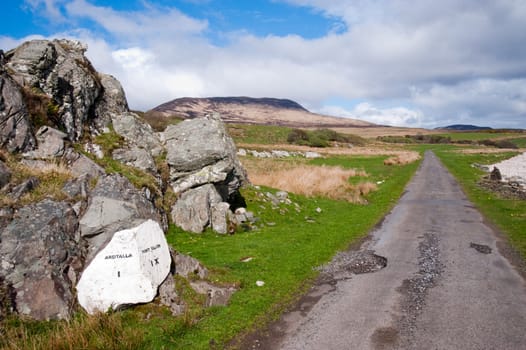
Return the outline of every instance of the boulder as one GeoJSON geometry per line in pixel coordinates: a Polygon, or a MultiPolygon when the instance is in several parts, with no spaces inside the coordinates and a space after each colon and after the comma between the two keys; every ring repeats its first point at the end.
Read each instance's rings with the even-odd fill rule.
{"type": "Polygon", "coordinates": [[[146,220],[151,219],[157,222],[161,222],[161,218],[152,202],[147,199],[140,190],[136,189],[125,177],[117,174],[112,174],[100,177],[95,188],[91,191],[88,206],[84,214],[80,220],[80,228],[82,236],[87,238],[89,244],[88,259],[90,259],[110,240],[114,233],[118,231],[135,227],[146,220]]]}
{"type": "Polygon", "coordinates": [[[0,189],[1,189],[9,183],[11,179],[12,173],[10,169],[0,160],[0,189]]]}
{"type": "Polygon", "coordinates": [[[23,207],[15,213],[11,222],[0,229],[0,274],[12,288],[17,313],[40,320],[69,318],[74,304],[74,295],[72,287],[76,277],[81,271],[84,252],[84,245],[79,233],[77,216],[69,204],[64,202],[56,202],[47,199],[38,203],[23,207]]]}
{"type": "MultiPolygon", "coordinates": [[[[232,169],[232,163],[228,161],[220,161],[216,163],[202,168],[194,172],[187,173],[183,173],[171,171],[171,177],[172,179],[171,186],[175,194],[179,194],[189,189],[206,184],[222,184],[226,181],[228,176],[232,169]]],[[[226,188],[224,196],[228,199],[228,190],[226,188]]]]}
{"type": "Polygon", "coordinates": [[[187,278],[195,275],[201,279],[204,279],[208,277],[208,270],[196,259],[186,255],[180,253],[176,253],[174,257],[175,269],[175,273],[180,276],[187,278]]]}
{"type": "Polygon", "coordinates": [[[172,186],[177,194],[189,186],[180,186],[181,183],[188,182],[198,185],[202,178],[210,177],[210,181],[225,188],[226,202],[228,197],[238,192],[239,187],[246,182],[246,173],[238,159],[235,145],[232,139],[227,133],[226,128],[219,115],[215,114],[204,118],[188,119],[178,124],[168,126],[163,134],[163,138],[166,142],[167,155],[166,159],[170,169],[172,186]],[[200,179],[198,180],[184,180],[191,177],[200,179]]]}
{"type": "Polygon", "coordinates": [[[232,287],[227,287],[217,286],[210,283],[206,281],[194,281],[190,283],[191,286],[197,293],[206,295],[206,299],[205,304],[206,307],[217,306],[226,306],[228,303],[232,295],[236,292],[236,288],[232,287]]]}
{"type": "Polygon", "coordinates": [[[64,153],[63,160],[70,170],[74,176],[79,177],[85,175],[91,178],[96,178],[105,174],[105,170],[88,157],[69,148],[64,153]]]}
{"type": "Polygon", "coordinates": [[[236,223],[234,215],[230,209],[230,204],[225,202],[218,203],[211,204],[211,228],[216,232],[222,234],[231,233],[231,234],[235,232],[236,223]]]}
{"type": "Polygon", "coordinates": [[[109,126],[112,122],[112,116],[118,115],[129,112],[128,105],[124,91],[119,81],[114,77],[110,75],[98,73],[99,80],[102,86],[102,91],[96,103],[95,112],[96,117],[94,120],[95,125],[98,130],[109,131],[109,126]]]}
{"type": "Polygon", "coordinates": [[[65,130],[70,140],[78,141],[84,132],[84,126],[88,120],[102,89],[99,77],[91,64],[84,55],[87,47],[79,42],[64,39],[51,41],[45,40],[33,40],[25,43],[5,54],[6,64],[10,71],[11,76],[17,81],[20,86],[26,86],[34,91],[45,94],[50,100],[51,105],[56,108],[54,121],[55,127],[65,130]]]}
{"type": "Polygon", "coordinates": [[[206,227],[210,226],[211,222],[211,206],[222,201],[221,197],[215,188],[212,184],[207,184],[196,188],[188,190],[181,195],[172,208],[172,213],[171,213],[174,224],[186,231],[197,233],[203,232],[206,227]]]}
{"type": "Polygon", "coordinates": [[[24,158],[37,159],[51,159],[63,156],[65,151],[65,139],[67,138],[67,134],[48,126],[43,126],[39,128],[36,134],[38,149],[24,153],[24,158]]]}
{"type": "Polygon", "coordinates": [[[495,181],[500,181],[502,180],[502,176],[500,171],[497,167],[493,167],[493,169],[490,174],[490,180],[495,181]]]}
{"type": "Polygon", "coordinates": [[[153,174],[157,174],[157,168],[154,160],[149,152],[142,148],[136,147],[138,146],[134,146],[128,149],[117,149],[113,151],[112,155],[113,159],[117,160],[127,165],[135,167],[139,169],[144,170],[153,174]]]}
{"type": "Polygon", "coordinates": [[[136,227],[116,232],[106,247],[99,252],[83,272],[77,287],[78,303],[90,314],[100,311],[104,312],[110,309],[118,309],[126,305],[149,302],[153,300],[157,293],[159,286],[169,274],[172,261],[168,246],[163,231],[158,223],[152,220],[147,220],[136,227]]]}
{"type": "Polygon", "coordinates": [[[150,153],[154,157],[159,156],[163,150],[160,139],[149,124],[140,119],[138,115],[131,113],[124,113],[116,115],[112,115],[112,124],[115,132],[127,140],[130,145],[142,148],[150,153]]]}
{"type": "Polygon", "coordinates": [[[36,142],[32,134],[28,110],[19,87],[15,81],[5,72],[0,67],[0,148],[4,148],[11,152],[21,152],[28,151],[34,148],[36,142]]]}

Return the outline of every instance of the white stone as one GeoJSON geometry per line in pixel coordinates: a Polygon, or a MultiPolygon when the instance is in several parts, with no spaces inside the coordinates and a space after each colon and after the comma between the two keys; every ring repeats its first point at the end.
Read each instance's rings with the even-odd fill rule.
{"type": "Polygon", "coordinates": [[[304,153],[305,158],[313,159],[315,158],[319,158],[322,156],[319,153],[315,152],[308,151],[304,153]]]}
{"type": "Polygon", "coordinates": [[[170,271],[171,259],[168,246],[163,231],[157,222],[149,220],[134,228],[116,232],[107,246],[98,253],[83,273],[77,287],[78,300],[80,304],[88,313],[92,314],[99,311],[104,312],[111,308],[116,309],[123,305],[150,302],[157,293],[158,287],[164,280],[170,271]]]}

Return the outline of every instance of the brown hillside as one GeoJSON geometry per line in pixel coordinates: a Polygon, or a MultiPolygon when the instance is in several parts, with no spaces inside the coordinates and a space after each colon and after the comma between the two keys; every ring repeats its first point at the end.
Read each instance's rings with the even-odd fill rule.
{"type": "Polygon", "coordinates": [[[230,123],[241,123],[284,126],[305,128],[312,127],[374,127],[378,125],[355,119],[326,116],[310,112],[294,101],[285,99],[238,97],[214,97],[212,98],[179,98],[153,108],[149,113],[158,113],[166,117],[178,116],[185,119],[189,119],[215,112],[220,113],[224,121],[230,123]]]}

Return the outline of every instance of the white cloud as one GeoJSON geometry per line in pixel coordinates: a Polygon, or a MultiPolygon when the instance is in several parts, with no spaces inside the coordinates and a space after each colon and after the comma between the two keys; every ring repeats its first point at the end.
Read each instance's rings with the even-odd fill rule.
{"type": "MultiPolygon", "coordinates": [[[[207,37],[211,29],[206,19],[191,17],[172,7],[159,6],[146,2],[142,10],[120,12],[110,7],[98,6],[87,0],[29,0],[35,6],[47,6],[50,16],[61,14],[72,24],[90,22],[98,25],[56,35],[73,37],[89,43],[88,56],[98,70],[114,75],[122,82],[132,108],[147,109],[171,99],[186,96],[214,96],[241,95],[292,98],[305,105],[319,106],[333,95],[349,100],[378,101],[380,105],[393,105],[392,101],[408,101],[398,108],[379,108],[370,103],[359,105],[349,112],[329,105],[323,109],[338,115],[346,114],[383,124],[417,126],[439,126],[446,122],[486,123],[492,125],[500,123],[525,127],[526,47],[526,1],[496,0],[423,0],[412,2],[401,0],[280,0],[290,4],[309,7],[346,26],[346,30],[330,31],[324,36],[316,39],[305,39],[298,35],[260,37],[252,35],[243,28],[231,33],[220,33],[229,40],[221,47],[214,45],[207,37]]],[[[9,43],[10,38],[0,38],[0,44],[9,43]]]]}
{"type": "Polygon", "coordinates": [[[52,21],[62,21],[65,19],[60,9],[60,5],[65,0],[25,0],[25,4],[34,12],[39,13],[45,17],[52,21]]]}
{"type": "Polygon", "coordinates": [[[363,102],[355,106],[352,110],[348,110],[339,106],[325,106],[319,110],[320,113],[330,115],[364,120],[381,125],[399,126],[422,127],[427,127],[429,122],[424,116],[422,112],[418,110],[412,110],[405,107],[383,108],[378,108],[367,102],[363,102]]]}

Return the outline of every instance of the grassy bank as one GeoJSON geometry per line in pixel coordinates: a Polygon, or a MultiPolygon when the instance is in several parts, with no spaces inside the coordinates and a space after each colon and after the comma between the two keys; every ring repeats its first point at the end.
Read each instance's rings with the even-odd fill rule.
{"type": "Polygon", "coordinates": [[[526,258],[526,201],[512,198],[504,198],[500,195],[489,190],[483,188],[478,184],[484,173],[484,172],[471,165],[475,163],[482,164],[492,164],[511,157],[517,153],[481,154],[464,154],[450,150],[438,149],[435,152],[450,171],[455,176],[462,186],[468,197],[477,207],[482,213],[487,218],[509,237],[510,242],[520,253],[525,260],[526,258]]]}
{"type": "Polygon", "coordinates": [[[402,166],[384,166],[385,156],[361,157],[341,157],[311,160],[310,165],[338,165],[345,168],[364,169],[369,175],[367,181],[380,182],[378,190],[365,196],[368,204],[353,204],[346,201],[315,197],[308,197],[290,194],[291,203],[281,203],[274,208],[266,193],[275,189],[248,187],[242,191],[249,209],[260,219],[255,230],[228,235],[219,235],[209,232],[199,235],[186,233],[174,227],[170,228],[167,238],[170,244],[180,252],[199,259],[211,272],[210,281],[239,287],[227,307],[203,308],[204,297],[193,292],[185,280],[177,279],[177,289],[188,304],[186,314],[176,318],[172,317],[167,309],[153,304],[138,306],[120,312],[97,316],[77,315],[72,322],[33,322],[16,319],[2,323],[0,348],[19,349],[69,349],[73,348],[114,349],[221,349],[231,346],[233,340],[275,319],[298,297],[307,290],[318,274],[315,268],[329,261],[337,251],[346,249],[348,245],[366,235],[396,203],[408,181],[418,166],[417,162],[402,166]],[[255,281],[264,281],[264,286],[257,286],[255,281]],[[248,257],[253,259],[243,262],[248,257]]]}
{"type": "Polygon", "coordinates": [[[202,311],[205,317],[190,328],[176,330],[179,336],[171,342],[168,334],[160,334],[155,330],[149,338],[155,348],[168,343],[170,348],[207,349],[211,343],[222,349],[234,336],[254,329],[274,319],[297,297],[306,290],[318,273],[313,268],[330,260],[337,251],[345,249],[349,244],[366,235],[371,229],[397,201],[405,185],[416,169],[417,163],[401,167],[391,167],[383,165],[384,157],[364,157],[348,158],[343,157],[312,161],[317,164],[324,163],[351,168],[365,169],[370,174],[369,181],[384,181],[380,186],[379,190],[367,196],[368,205],[361,205],[321,198],[312,198],[290,195],[293,204],[280,204],[280,209],[273,209],[262,193],[270,189],[248,189],[244,191],[249,210],[255,211],[260,219],[257,230],[228,236],[220,236],[209,233],[202,235],[192,235],[173,228],[168,236],[169,242],[182,252],[198,259],[215,272],[213,279],[225,282],[234,282],[242,288],[235,294],[228,307],[220,307],[202,311]],[[258,280],[266,283],[262,288],[255,285],[258,280]],[[245,257],[252,257],[251,262],[241,262],[245,257]]]}

